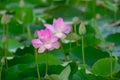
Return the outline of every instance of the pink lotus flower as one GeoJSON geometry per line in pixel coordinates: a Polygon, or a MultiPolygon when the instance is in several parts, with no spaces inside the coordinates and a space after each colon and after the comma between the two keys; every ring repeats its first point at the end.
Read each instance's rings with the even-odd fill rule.
{"type": "Polygon", "coordinates": [[[63,18],[57,18],[59,19],[54,19],[53,22],[52,26],[51,24],[49,24],[45,23],[44,25],[47,29],[51,30],[52,33],[57,37],[63,40],[65,39],[66,35],[64,35],[70,33],[71,30],[70,25],[64,23],[63,18]]]}
{"type": "Polygon", "coordinates": [[[36,33],[38,37],[37,39],[33,39],[32,42],[32,46],[33,44],[34,48],[38,48],[38,53],[42,53],[46,50],[50,50],[57,49],[61,46],[60,45],[58,41],[58,38],[54,36],[53,35],[49,29],[43,29],[45,30],[40,30],[36,31],[36,33]]]}

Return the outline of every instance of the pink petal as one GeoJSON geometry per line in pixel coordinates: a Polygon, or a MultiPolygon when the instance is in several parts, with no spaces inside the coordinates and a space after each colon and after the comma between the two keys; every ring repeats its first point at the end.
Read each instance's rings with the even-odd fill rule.
{"type": "Polygon", "coordinates": [[[63,27],[64,23],[63,18],[57,18],[59,19],[54,19],[53,22],[54,29],[57,31],[62,31],[62,29],[64,26],[63,27]]]}
{"type": "Polygon", "coordinates": [[[67,34],[70,33],[71,29],[70,25],[66,24],[64,27],[63,32],[67,34]]]}
{"type": "Polygon", "coordinates": [[[42,43],[39,39],[33,39],[32,42],[33,47],[35,48],[39,48],[42,43]]]}
{"type": "Polygon", "coordinates": [[[44,26],[52,32],[54,32],[55,31],[53,26],[49,24],[45,23],[44,26]]]}
{"type": "Polygon", "coordinates": [[[43,32],[44,34],[44,30],[37,30],[36,33],[37,34],[39,39],[44,35],[43,32]]]}
{"type": "Polygon", "coordinates": [[[44,43],[44,47],[49,50],[50,49],[52,48],[52,43],[46,43],[45,45],[44,43]]]}
{"type": "Polygon", "coordinates": [[[43,53],[45,50],[44,46],[40,46],[39,50],[38,48],[38,53],[43,53]]]}
{"type": "Polygon", "coordinates": [[[60,32],[58,33],[56,33],[55,36],[64,40],[66,36],[64,33],[60,32]]]}
{"type": "Polygon", "coordinates": [[[52,35],[51,40],[52,43],[57,41],[59,39],[57,37],[53,36],[52,35]]]}
{"type": "Polygon", "coordinates": [[[63,18],[59,17],[58,19],[54,19],[53,22],[53,24],[57,24],[58,23],[63,24],[64,23],[63,18]]]}
{"type": "Polygon", "coordinates": [[[48,42],[51,37],[52,34],[50,30],[46,28],[47,29],[37,31],[38,38],[43,42],[48,42]]]}
{"type": "Polygon", "coordinates": [[[56,50],[57,49],[60,47],[60,43],[58,41],[54,43],[53,46],[56,50]]]}
{"type": "Polygon", "coordinates": [[[48,50],[53,50],[55,48],[53,47],[52,47],[48,50]]]}
{"type": "Polygon", "coordinates": [[[54,28],[56,32],[62,32],[68,34],[71,30],[70,25],[64,23],[63,18],[57,18],[59,19],[54,19],[53,24],[54,28]]]}

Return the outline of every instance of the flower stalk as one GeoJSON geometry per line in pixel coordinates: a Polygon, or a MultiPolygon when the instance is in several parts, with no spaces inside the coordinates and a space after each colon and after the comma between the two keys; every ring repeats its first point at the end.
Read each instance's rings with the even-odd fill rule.
{"type": "Polygon", "coordinates": [[[35,56],[36,66],[37,70],[38,80],[40,80],[40,75],[38,62],[38,54],[36,48],[35,50],[35,56]]]}
{"type": "Polygon", "coordinates": [[[61,49],[64,56],[64,60],[67,61],[68,61],[68,58],[64,50],[62,43],[60,43],[60,49],[61,49]]]}
{"type": "Polygon", "coordinates": [[[110,52],[110,76],[112,79],[112,52],[110,52]]]}
{"type": "Polygon", "coordinates": [[[110,78],[114,77],[112,75],[112,67],[113,69],[112,65],[113,59],[112,55],[113,49],[114,44],[113,44],[109,47],[110,51],[110,78]]]}
{"type": "MultiPolygon", "coordinates": [[[[1,19],[1,23],[3,26],[3,35],[2,39],[3,43],[3,47],[4,51],[3,49],[4,56],[2,57],[6,57],[2,59],[5,59],[2,61],[5,61],[5,65],[7,70],[8,68],[7,56],[8,44],[8,23],[10,22],[10,18],[8,14],[7,13],[3,14],[3,15],[1,19]]],[[[2,67],[1,65],[1,69],[0,76],[2,73],[2,67]]]]}
{"type": "Polygon", "coordinates": [[[46,53],[46,68],[45,77],[48,76],[48,53],[46,53]]]}
{"type": "MultiPolygon", "coordinates": [[[[77,25],[75,23],[74,26],[74,31],[77,35],[77,27],[76,29],[77,25]]],[[[79,44],[77,40],[76,43],[77,47],[79,44]]]]}
{"type": "Polygon", "coordinates": [[[84,51],[84,36],[86,32],[86,30],[85,26],[83,22],[81,22],[79,29],[79,33],[82,38],[82,52],[83,64],[86,71],[86,69],[85,56],[84,51]]]}
{"type": "Polygon", "coordinates": [[[84,68],[86,69],[85,57],[84,50],[84,36],[82,36],[82,55],[84,68]]]}

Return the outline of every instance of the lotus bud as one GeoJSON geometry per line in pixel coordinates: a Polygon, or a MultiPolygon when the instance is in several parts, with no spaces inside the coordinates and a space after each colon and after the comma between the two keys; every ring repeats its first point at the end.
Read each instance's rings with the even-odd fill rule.
{"type": "Polygon", "coordinates": [[[20,7],[22,7],[24,6],[24,0],[20,0],[20,5],[19,3],[20,7]]]}
{"type": "Polygon", "coordinates": [[[83,22],[82,21],[79,27],[79,33],[80,35],[84,35],[86,32],[86,28],[83,22]]]}
{"type": "Polygon", "coordinates": [[[112,43],[113,44],[109,45],[109,49],[111,53],[112,52],[115,45],[112,43]]]}
{"type": "Polygon", "coordinates": [[[80,21],[78,17],[73,17],[72,21],[73,19],[73,23],[78,24],[80,21]]]}
{"type": "Polygon", "coordinates": [[[1,63],[4,64],[5,62],[5,57],[2,57],[1,59],[1,63]]]}
{"type": "Polygon", "coordinates": [[[8,14],[5,13],[5,15],[4,13],[1,19],[1,24],[8,24],[10,22],[10,18],[8,14]]]}

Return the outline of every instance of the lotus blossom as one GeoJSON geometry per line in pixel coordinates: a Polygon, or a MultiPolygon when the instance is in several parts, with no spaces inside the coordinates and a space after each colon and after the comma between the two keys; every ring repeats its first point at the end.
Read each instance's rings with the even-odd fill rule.
{"type": "Polygon", "coordinates": [[[64,23],[63,18],[57,18],[59,19],[54,19],[53,22],[52,26],[51,24],[49,24],[45,23],[44,26],[48,29],[57,37],[63,40],[65,39],[66,35],[64,35],[70,33],[71,30],[70,25],[64,23]]]}
{"type": "Polygon", "coordinates": [[[46,50],[50,50],[57,49],[61,46],[60,45],[58,41],[58,38],[54,36],[53,36],[52,32],[48,29],[43,29],[45,30],[40,30],[36,31],[36,33],[38,37],[39,38],[35,39],[32,40],[32,44],[34,48],[38,48],[38,53],[42,53],[46,50]]]}

